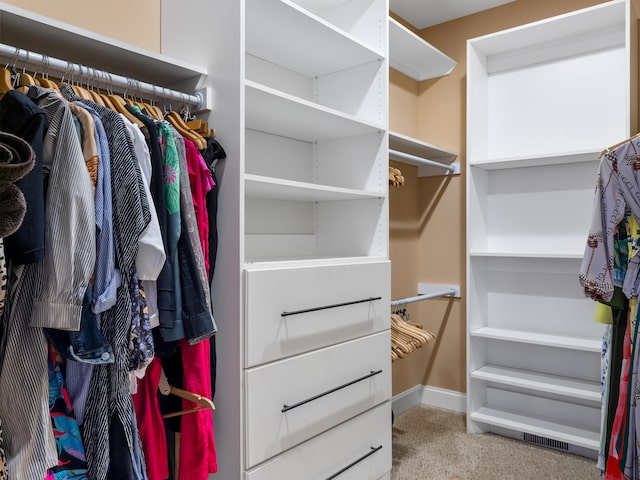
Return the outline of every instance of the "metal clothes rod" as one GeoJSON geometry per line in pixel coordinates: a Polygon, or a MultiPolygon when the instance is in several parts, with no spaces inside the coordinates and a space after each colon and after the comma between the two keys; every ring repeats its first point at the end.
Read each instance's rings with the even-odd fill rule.
{"type": "Polygon", "coordinates": [[[454,167],[450,165],[444,164],[413,155],[406,153],[390,149],[389,152],[389,156],[399,160],[409,160],[418,164],[426,166],[432,166],[442,168],[451,172],[455,171],[454,167]]]}
{"type": "Polygon", "coordinates": [[[42,67],[45,74],[53,72],[60,74],[64,77],[74,77],[78,75],[83,79],[89,79],[107,89],[114,87],[127,91],[131,91],[132,95],[140,95],[150,99],[180,102],[200,110],[204,105],[203,94],[197,93],[193,95],[143,82],[130,78],[41,54],[22,49],[4,44],[0,44],[0,56],[22,64],[42,67]]]}
{"type": "Polygon", "coordinates": [[[427,294],[396,300],[391,301],[391,305],[392,307],[418,302],[429,299],[446,296],[451,296],[455,294],[455,289],[449,289],[449,290],[427,294]]]}

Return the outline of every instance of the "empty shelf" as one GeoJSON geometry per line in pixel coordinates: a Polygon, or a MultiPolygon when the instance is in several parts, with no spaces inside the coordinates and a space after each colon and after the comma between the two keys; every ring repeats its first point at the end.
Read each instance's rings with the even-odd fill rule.
{"type": "Polygon", "coordinates": [[[392,18],[389,18],[389,48],[390,66],[410,77],[419,81],[440,77],[449,74],[457,64],[456,62],[392,18]]]}
{"type": "Polygon", "coordinates": [[[354,37],[336,27],[323,19],[287,0],[251,0],[246,2],[246,52],[309,77],[320,76],[384,58],[384,54],[364,44],[354,37]],[[265,19],[276,19],[276,21],[265,21],[265,19]]]}
{"type": "Polygon", "coordinates": [[[310,201],[329,201],[379,198],[384,196],[382,193],[335,187],[262,176],[249,174],[245,174],[245,180],[246,196],[248,197],[283,200],[310,201]]]}
{"type": "Polygon", "coordinates": [[[245,84],[246,106],[246,127],[268,133],[310,142],[341,138],[377,132],[385,128],[381,125],[373,124],[343,113],[257,83],[246,79],[245,84]]]}
{"type": "Polygon", "coordinates": [[[471,412],[469,416],[472,420],[516,431],[525,432],[557,440],[566,442],[573,445],[595,450],[599,450],[600,436],[599,432],[561,424],[556,421],[539,418],[495,409],[488,407],[483,407],[474,412],[471,412]]]}
{"type": "Polygon", "coordinates": [[[602,347],[602,343],[600,339],[595,339],[580,337],[572,337],[559,335],[545,334],[522,330],[512,330],[500,328],[488,327],[482,327],[470,332],[471,337],[486,338],[507,341],[533,344],[554,347],[594,352],[600,352],[602,347]]]}
{"type": "Polygon", "coordinates": [[[493,365],[485,365],[471,373],[471,378],[490,382],[500,384],[530,389],[542,392],[561,395],[598,402],[601,400],[601,387],[599,382],[591,382],[553,375],[534,372],[493,365]]]}

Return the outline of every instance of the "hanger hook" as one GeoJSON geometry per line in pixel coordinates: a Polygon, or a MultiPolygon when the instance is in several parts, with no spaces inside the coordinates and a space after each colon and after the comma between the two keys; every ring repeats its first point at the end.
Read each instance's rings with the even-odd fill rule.
{"type": "Polygon", "coordinates": [[[23,61],[22,74],[26,74],[26,67],[29,61],[30,53],[28,50],[25,50],[26,59],[23,61]]]}
{"type": "Polygon", "coordinates": [[[20,50],[17,46],[15,49],[13,61],[12,67],[15,72],[17,62],[19,57],[19,52],[20,50]]]}
{"type": "Polygon", "coordinates": [[[41,76],[46,79],[48,79],[48,74],[49,58],[46,54],[42,54],[42,67],[41,76]]]}

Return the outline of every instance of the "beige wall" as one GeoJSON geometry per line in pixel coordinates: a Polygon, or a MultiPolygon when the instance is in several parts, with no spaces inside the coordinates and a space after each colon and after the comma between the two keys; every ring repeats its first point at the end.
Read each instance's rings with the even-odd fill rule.
{"type": "MultiPolygon", "coordinates": [[[[392,299],[416,295],[417,282],[429,283],[458,284],[462,285],[462,300],[436,299],[414,304],[410,309],[413,320],[422,322],[426,328],[437,334],[437,340],[393,364],[393,395],[419,384],[466,392],[465,243],[465,176],[416,178],[416,168],[396,163],[407,179],[406,191],[390,189],[390,255],[392,262],[392,299]]],[[[390,129],[437,145],[458,153],[462,171],[465,172],[466,136],[465,96],[466,86],[466,40],[475,37],[597,4],[603,2],[598,0],[518,0],[509,4],[420,31],[422,37],[459,63],[449,76],[418,83],[393,70],[390,76],[390,129]]]]}
{"type": "Polygon", "coordinates": [[[160,24],[161,0],[112,0],[108,2],[97,2],[84,0],[58,0],[54,2],[45,0],[5,0],[5,3],[54,19],[155,52],[160,52],[160,24]]]}

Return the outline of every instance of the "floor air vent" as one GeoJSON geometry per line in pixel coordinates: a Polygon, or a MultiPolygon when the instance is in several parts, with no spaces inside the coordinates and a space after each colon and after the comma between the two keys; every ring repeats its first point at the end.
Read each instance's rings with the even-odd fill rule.
{"type": "Polygon", "coordinates": [[[534,444],[558,450],[567,451],[569,450],[569,443],[548,438],[527,433],[523,433],[523,440],[528,443],[534,444]]]}

